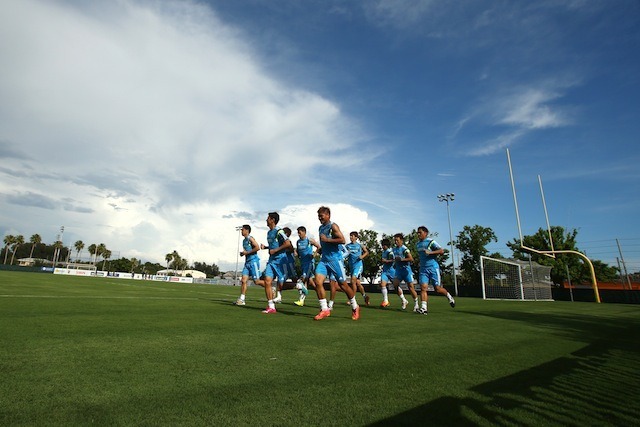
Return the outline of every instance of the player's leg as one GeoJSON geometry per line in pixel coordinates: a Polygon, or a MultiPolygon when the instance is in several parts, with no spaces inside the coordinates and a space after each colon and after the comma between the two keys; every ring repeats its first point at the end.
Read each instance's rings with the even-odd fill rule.
{"type": "Polygon", "coordinates": [[[381,280],[380,284],[382,296],[383,300],[381,304],[381,307],[388,307],[390,304],[388,298],[388,292],[387,287],[388,279],[387,274],[383,272],[381,276],[381,280]]]}
{"type": "Polygon", "coordinates": [[[248,285],[247,286],[248,278],[249,278],[248,274],[243,274],[241,280],[241,293],[237,300],[236,300],[234,304],[240,306],[242,306],[246,304],[245,300],[246,298],[246,292],[248,285]]]}
{"type": "Polygon", "coordinates": [[[401,280],[400,282],[400,277],[396,276],[393,280],[393,283],[397,293],[401,300],[401,306],[402,310],[405,310],[407,305],[408,305],[408,302],[404,295],[403,291],[400,286],[401,280]]]}

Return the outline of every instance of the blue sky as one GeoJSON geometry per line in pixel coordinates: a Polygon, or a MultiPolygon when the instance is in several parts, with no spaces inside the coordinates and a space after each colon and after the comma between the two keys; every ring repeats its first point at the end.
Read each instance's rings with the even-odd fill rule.
{"type": "Polygon", "coordinates": [[[422,224],[439,233],[438,242],[448,243],[447,211],[437,194],[456,193],[450,210],[454,235],[465,225],[491,226],[500,240],[488,249],[510,255],[505,243],[518,236],[505,149],[510,149],[524,235],[546,226],[538,182],[541,175],[551,224],[578,230],[579,247],[592,257],[615,265],[619,241],[629,270],[640,271],[640,179],[638,138],[640,127],[640,4],[635,1],[448,1],[428,0],[314,1],[218,0],[194,2],[127,0],[105,2],[7,0],[0,21],[0,233],[29,235],[39,233],[50,243],[65,225],[64,242],[104,243],[116,255],[164,263],[164,255],[175,250],[191,261],[214,262],[224,269],[235,268],[237,240],[235,226],[250,222],[259,241],[264,241],[266,212],[280,211],[283,226],[305,225],[315,235],[317,206],[327,203],[342,230],[373,229],[381,233],[408,232],[422,224]]]}

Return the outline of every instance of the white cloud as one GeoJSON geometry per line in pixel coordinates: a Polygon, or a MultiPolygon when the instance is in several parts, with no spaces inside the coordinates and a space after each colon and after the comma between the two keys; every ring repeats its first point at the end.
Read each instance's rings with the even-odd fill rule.
{"type": "Polygon", "coordinates": [[[162,262],[164,254],[175,249],[190,260],[225,263],[234,260],[237,218],[228,217],[229,212],[278,210],[291,202],[281,198],[313,183],[323,186],[333,170],[360,166],[372,158],[358,150],[363,134],[357,125],[341,113],[339,106],[323,97],[264,73],[245,35],[224,23],[207,7],[191,1],[152,2],[125,0],[107,3],[82,3],[61,1],[7,0],[0,18],[0,119],[0,198],[3,202],[2,223],[22,234],[41,233],[46,241],[64,223],[68,239],[103,243],[123,256],[135,256],[162,262]]]}

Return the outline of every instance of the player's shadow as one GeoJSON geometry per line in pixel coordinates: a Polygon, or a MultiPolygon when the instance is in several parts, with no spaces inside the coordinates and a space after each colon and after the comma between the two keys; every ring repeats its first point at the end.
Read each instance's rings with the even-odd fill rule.
{"type": "Polygon", "coordinates": [[[370,425],[417,425],[426,423],[431,426],[461,426],[482,424],[493,425],[521,425],[525,422],[530,425],[636,425],[640,415],[640,407],[634,403],[640,389],[640,374],[637,367],[640,363],[640,344],[636,341],[640,327],[636,319],[602,319],[506,312],[502,313],[475,313],[545,325],[558,331],[569,339],[582,340],[592,343],[568,357],[564,357],[470,388],[467,397],[442,397],[370,425]]]}

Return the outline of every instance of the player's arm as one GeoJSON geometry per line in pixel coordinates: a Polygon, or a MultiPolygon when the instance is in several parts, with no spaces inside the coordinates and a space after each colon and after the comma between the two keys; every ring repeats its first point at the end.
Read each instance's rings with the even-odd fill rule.
{"type": "Polygon", "coordinates": [[[250,237],[250,242],[252,249],[248,251],[243,250],[240,254],[242,256],[246,256],[254,254],[258,252],[261,248],[259,244],[257,242],[253,237],[250,237]]]}
{"type": "Polygon", "coordinates": [[[408,249],[402,254],[406,257],[402,259],[401,260],[401,261],[405,261],[413,263],[414,260],[412,255],[409,249],[408,249]]]}
{"type": "Polygon", "coordinates": [[[430,255],[437,255],[444,254],[444,249],[441,247],[440,247],[435,241],[431,244],[435,246],[435,250],[430,251],[431,245],[429,245],[429,247],[424,250],[425,254],[430,255]]]}
{"type": "Polygon", "coordinates": [[[369,255],[369,252],[366,246],[365,245],[361,245],[362,251],[362,253],[360,257],[359,257],[361,260],[365,258],[369,255]]]}
{"type": "Polygon", "coordinates": [[[321,245],[315,240],[312,238],[309,239],[310,244],[316,248],[316,250],[320,250],[321,249],[321,245]]]}
{"type": "Polygon", "coordinates": [[[286,250],[292,250],[293,248],[291,241],[282,230],[280,232],[282,233],[281,238],[282,236],[284,240],[282,244],[278,247],[269,251],[270,255],[273,255],[281,251],[286,250]]]}
{"type": "Polygon", "coordinates": [[[332,229],[331,235],[334,237],[330,238],[322,233],[320,236],[320,241],[322,242],[339,244],[343,244],[345,243],[345,239],[338,225],[334,223],[332,225],[331,231],[332,229]]]}

